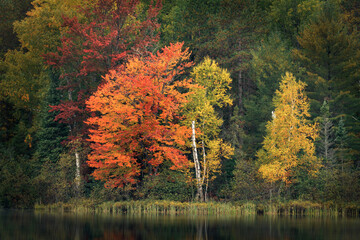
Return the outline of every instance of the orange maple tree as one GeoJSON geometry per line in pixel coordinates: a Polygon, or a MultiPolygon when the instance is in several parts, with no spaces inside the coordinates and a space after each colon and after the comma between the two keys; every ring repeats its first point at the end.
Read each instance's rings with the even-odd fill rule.
{"type": "Polygon", "coordinates": [[[87,121],[91,128],[89,138],[91,145],[92,152],[88,157],[88,165],[95,168],[93,175],[96,179],[104,181],[106,187],[121,187],[125,184],[133,184],[137,182],[141,173],[153,174],[164,161],[172,161],[172,169],[188,168],[188,160],[182,150],[191,132],[189,128],[181,125],[182,116],[181,109],[186,101],[186,96],[190,93],[184,93],[184,89],[189,88],[192,82],[188,79],[180,80],[175,78],[183,73],[184,69],[193,65],[188,61],[189,55],[188,50],[183,51],[181,42],[164,48],[160,51],[147,57],[135,57],[129,60],[127,64],[114,71],[110,71],[104,78],[104,82],[86,103],[93,115],[87,121]]]}

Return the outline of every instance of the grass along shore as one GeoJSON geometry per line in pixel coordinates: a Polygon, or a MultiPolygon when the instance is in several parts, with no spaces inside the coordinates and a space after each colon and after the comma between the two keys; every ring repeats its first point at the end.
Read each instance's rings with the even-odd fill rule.
{"type": "Polygon", "coordinates": [[[201,203],[199,202],[181,202],[162,200],[121,201],[117,202],[97,202],[85,199],[77,200],[75,199],[68,203],[61,202],[47,205],[35,204],[35,211],[58,212],[91,213],[103,214],[101,213],[136,215],[169,215],[173,216],[177,215],[210,216],[227,216],[264,214],[281,215],[316,216],[360,216],[360,204],[356,203],[336,204],[331,202],[321,203],[316,203],[308,201],[296,200],[286,202],[260,203],[249,202],[245,203],[237,202],[232,203],[214,202],[201,203]]]}

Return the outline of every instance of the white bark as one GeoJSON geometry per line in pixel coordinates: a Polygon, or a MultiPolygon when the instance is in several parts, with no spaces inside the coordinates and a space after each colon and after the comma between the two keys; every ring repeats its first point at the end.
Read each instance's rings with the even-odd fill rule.
{"type": "MultiPolygon", "coordinates": [[[[76,192],[79,192],[80,188],[81,179],[80,174],[80,156],[78,150],[75,150],[76,170],[75,168],[75,180],[74,178],[75,184],[76,192]]],[[[68,97],[69,101],[72,101],[72,92],[69,88],[68,93],[68,97]]],[[[75,131],[75,124],[73,127],[70,123],[69,126],[69,128],[71,133],[70,134],[74,131],[75,131]]],[[[69,85],[69,79],[67,79],[68,83],[69,85]]]]}
{"type": "Polygon", "coordinates": [[[200,198],[200,201],[203,201],[204,198],[202,186],[200,164],[198,157],[196,142],[195,123],[195,121],[192,121],[192,140],[193,158],[195,166],[195,170],[197,187],[197,197],[200,198]]]}
{"type": "Polygon", "coordinates": [[[80,173],[80,158],[79,153],[76,149],[75,151],[76,166],[75,179],[75,184],[77,191],[80,189],[80,184],[81,180],[80,173]]]}

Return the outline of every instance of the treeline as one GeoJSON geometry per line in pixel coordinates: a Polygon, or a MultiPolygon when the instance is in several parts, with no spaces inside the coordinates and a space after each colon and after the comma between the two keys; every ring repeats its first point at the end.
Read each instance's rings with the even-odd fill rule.
{"type": "Polygon", "coordinates": [[[31,207],[36,203],[66,202],[76,198],[88,198],[100,201],[119,200],[163,199],[181,201],[275,201],[300,200],[335,203],[356,202],[360,199],[360,81],[360,41],[358,28],[360,23],[360,3],[355,0],[168,0],[163,1],[133,0],[104,0],[90,1],[68,0],[1,1],[6,20],[1,22],[0,99],[0,207],[31,207]]]}

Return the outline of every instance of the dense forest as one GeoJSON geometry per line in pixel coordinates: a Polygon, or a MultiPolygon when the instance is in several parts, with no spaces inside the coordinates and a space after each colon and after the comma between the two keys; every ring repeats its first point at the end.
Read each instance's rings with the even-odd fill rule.
{"type": "Polygon", "coordinates": [[[360,2],[355,0],[141,0],[15,0],[1,1],[0,42],[0,208],[33,207],[35,203],[45,204],[70,201],[74,199],[94,199],[101,201],[156,199],[183,201],[286,201],[295,199],[326,203],[358,203],[360,196],[360,31],[360,2]]]}

